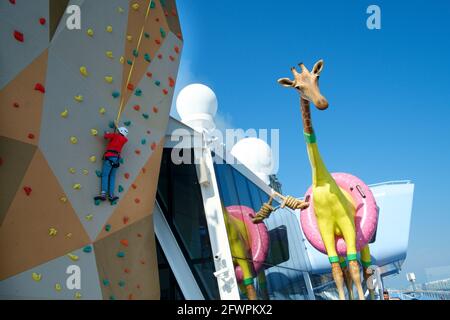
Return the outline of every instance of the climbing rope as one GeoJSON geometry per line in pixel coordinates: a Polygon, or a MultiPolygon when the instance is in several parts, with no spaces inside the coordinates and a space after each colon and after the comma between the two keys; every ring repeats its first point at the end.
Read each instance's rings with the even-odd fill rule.
{"type": "MultiPolygon", "coordinates": [[[[144,22],[142,26],[136,49],[138,53],[144,32],[144,30],[150,11],[151,5],[153,1],[154,0],[150,0],[147,9],[144,22]]],[[[121,95],[121,99],[118,112],[115,123],[118,125],[120,120],[121,115],[124,107],[124,94],[122,93],[121,95]]],[[[134,54],[126,84],[126,88],[128,88],[134,68],[136,57],[134,54]]]]}

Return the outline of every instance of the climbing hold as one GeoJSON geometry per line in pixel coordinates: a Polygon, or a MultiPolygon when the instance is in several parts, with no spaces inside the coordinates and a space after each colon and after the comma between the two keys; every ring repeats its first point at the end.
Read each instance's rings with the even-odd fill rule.
{"type": "Polygon", "coordinates": [[[143,119],[148,119],[149,117],[149,115],[145,113],[141,115],[145,118],[143,119]]]}
{"type": "Polygon", "coordinates": [[[124,287],[125,285],[125,281],[121,280],[118,282],[118,284],[120,287],[124,287]]]}
{"type": "Polygon", "coordinates": [[[166,33],[162,27],[161,26],[160,31],[161,37],[164,38],[166,37],[166,33]]]}
{"type": "Polygon", "coordinates": [[[123,8],[119,6],[117,9],[119,13],[123,13],[124,11],[124,9],[123,8]]]}
{"type": "Polygon", "coordinates": [[[67,203],[68,200],[67,197],[63,196],[61,198],[60,196],[60,201],[63,203],[67,203]]]}
{"type": "Polygon", "coordinates": [[[92,247],[88,245],[89,246],[87,246],[83,248],[83,252],[87,253],[91,253],[92,251],[92,247]]]}
{"type": "Polygon", "coordinates": [[[122,158],[120,158],[119,162],[120,164],[124,164],[124,159],[122,158]]]}
{"type": "Polygon", "coordinates": [[[145,38],[148,38],[146,39],[150,38],[150,34],[147,32],[144,33],[145,38]]]}
{"type": "Polygon", "coordinates": [[[175,85],[175,80],[171,77],[168,78],[169,83],[169,87],[172,87],[172,89],[175,85]]]}
{"type": "Polygon", "coordinates": [[[156,86],[160,86],[161,82],[158,80],[157,80],[154,82],[156,86]]]}
{"type": "Polygon", "coordinates": [[[127,61],[127,64],[131,66],[133,63],[129,58],[127,61]]]}
{"type": "Polygon", "coordinates": [[[96,175],[97,177],[101,177],[102,176],[102,172],[100,170],[96,170],[96,175]]]}
{"type": "Polygon", "coordinates": [[[111,300],[115,300],[115,296],[113,295],[112,295],[108,298],[111,300]]]}
{"type": "Polygon", "coordinates": [[[138,156],[139,155],[141,154],[141,151],[138,149],[136,149],[135,152],[138,156]]]}
{"type": "Polygon", "coordinates": [[[80,292],[76,292],[74,296],[75,299],[81,299],[82,296],[80,292]]]}
{"type": "Polygon", "coordinates": [[[180,53],[180,48],[179,47],[175,45],[174,47],[174,51],[178,54],[180,53]]]}
{"type": "Polygon", "coordinates": [[[123,224],[127,224],[129,221],[129,217],[128,216],[124,216],[123,219],[123,224]]]}
{"type": "Polygon", "coordinates": [[[108,128],[114,129],[115,125],[114,121],[110,121],[108,126],[110,127],[108,128]]]}
{"type": "Polygon", "coordinates": [[[93,217],[93,214],[88,214],[90,215],[86,215],[85,218],[87,221],[92,221],[93,217]]]}
{"type": "Polygon", "coordinates": [[[110,33],[113,31],[113,27],[110,25],[109,24],[106,28],[106,30],[109,34],[110,33]]]}
{"type": "Polygon", "coordinates": [[[131,35],[127,35],[126,39],[128,39],[126,40],[130,42],[134,39],[133,38],[131,35]]]}
{"type": "Polygon", "coordinates": [[[147,139],[142,139],[141,142],[142,145],[145,145],[147,141],[145,140],[147,139]]]}
{"type": "Polygon", "coordinates": [[[17,4],[16,3],[16,0],[9,0],[9,2],[13,5],[17,4]]]}
{"type": "Polygon", "coordinates": [[[23,189],[26,195],[29,196],[31,195],[32,189],[31,187],[27,186],[26,185],[23,189]]]}
{"type": "Polygon", "coordinates": [[[155,42],[158,46],[159,45],[161,44],[161,41],[158,39],[156,39],[155,42]]]}
{"type": "Polygon", "coordinates": [[[102,106],[99,110],[99,112],[102,116],[103,115],[106,113],[106,109],[103,107],[102,106]]]}
{"type": "Polygon", "coordinates": [[[147,77],[152,78],[152,73],[151,72],[147,72],[146,75],[147,77]]]}
{"type": "Polygon", "coordinates": [[[56,283],[54,289],[55,287],[55,290],[59,292],[60,291],[62,290],[62,286],[58,283],[56,283]]]}
{"type": "Polygon", "coordinates": [[[99,199],[95,199],[94,202],[95,206],[99,206],[100,205],[102,201],[99,199]]]}
{"type": "Polygon", "coordinates": [[[130,83],[128,83],[127,88],[128,90],[133,91],[134,89],[134,85],[130,83]]]}
{"type": "Polygon", "coordinates": [[[135,3],[132,5],[132,9],[136,11],[138,10],[140,6],[139,5],[138,3],[135,3]]]}
{"type": "Polygon", "coordinates": [[[136,105],[132,108],[136,111],[139,111],[140,110],[140,106],[138,105],[136,105]]]}
{"type": "Polygon", "coordinates": [[[126,268],[124,269],[124,273],[130,274],[129,273],[131,272],[130,269],[126,268]]]}
{"type": "Polygon", "coordinates": [[[24,42],[24,37],[23,33],[19,32],[20,31],[15,30],[13,34],[13,35],[16,40],[20,42],[24,42]]]}
{"type": "Polygon", "coordinates": [[[171,62],[175,61],[175,58],[174,57],[170,55],[169,57],[170,61],[173,61],[171,62]]]}
{"type": "Polygon", "coordinates": [[[150,4],[150,8],[153,9],[157,6],[156,5],[154,1],[152,0],[150,4]]]}
{"type": "Polygon", "coordinates": [[[50,228],[49,229],[49,236],[56,236],[57,234],[57,229],[56,229],[52,227],[50,228]]]}
{"type": "Polygon", "coordinates": [[[104,286],[109,286],[110,285],[110,281],[107,279],[103,279],[103,281],[102,281],[104,286]]]}
{"type": "Polygon", "coordinates": [[[34,139],[35,137],[36,136],[32,133],[29,133],[27,137],[30,139],[34,139]]]}
{"type": "Polygon", "coordinates": [[[87,31],[87,35],[91,37],[95,34],[94,33],[93,29],[89,28],[87,31]]]}
{"type": "Polygon", "coordinates": [[[121,64],[124,64],[125,60],[125,59],[122,55],[119,60],[121,64]]]}
{"type": "Polygon", "coordinates": [[[14,102],[13,105],[14,108],[18,108],[21,106],[16,102],[14,102]]]}
{"type": "Polygon", "coordinates": [[[144,59],[148,62],[150,63],[151,61],[150,55],[147,53],[144,55],[144,59]]]}
{"type": "Polygon", "coordinates": [[[120,95],[121,94],[117,91],[114,91],[112,94],[113,98],[118,98],[120,95]]]}
{"type": "Polygon", "coordinates": [[[88,175],[89,173],[90,172],[86,169],[83,169],[82,171],[83,175],[88,175]]]}
{"type": "Polygon", "coordinates": [[[106,225],[105,226],[105,231],[108,232],[111,230],[111,226],[112,225],[108,224],[106,225]]]}
{"type": "Polygon", "coordinates": [[[111,59],[115,58],[113,56],[113,52],[111,51],[107,51],[106,54],[107,57],[111,59]]]}
{"type": "Polygon", "coordinates": [[[138,96],[142,96],[142,90],[138,88],[137,90],[136,88],[135,95],[138,96]]]}
{"type": "Polygon", "coordinates": [[[140,233],[138,233],[137,236],[138,238],[142,238],[142,234],[140,233]]]}
{"type": "Polygon", "coordinates": [[[90,162],[95,163],[97,159],[96,156],[92,156],[89,158],[90,162]]]}
{"type": "Polygon", "coordinates": [[[154,150],[156,149],[157,145],[154,141],[151,145],[151,150],[155,151],[154,150]]]}
{"type": "Polygon", "coordinates": [[[46,19],[42,17],[39,19],[39,23],[42,25],[45,25],[46,23],[46,19]]]}
{"type": "Polygon", "coordinates": [[[80,258],[76,255],[70,253],[66,255],[73,261],[78,261],[79,259],[80,258]]]}
{"type": "Polygon", "coordinates": [[[138,198],[137,198],[134,200],[136,204],[139,204],[140,203],[140,199],[138,198]]]}
{"type": "Polygon", "coordinates": [[[157,108],[159,107],[153,106],[152,110],[154,113],[158,113],[159,109],[157,108]]]}
{"type": "Polygon", "coordinates": [[[130,174],[129,173],[125,173],[124,175],[125,179],[129,179],[130,178],[130,174]]]}
{"type": "Polygon", "coordinates": [[[113,82],[113,77],[109,76],[106,76],[104,77],[105,81],[106,82],[110,84],[113,82]]]}
{"type": "Polygon", "coordinates": [[[45,88],[42,84],[38,83],[36,83],[34,89],[35,90],[41,92],[41,93],[45,93],[45,88]]]}
{"type": "Polygon", "coordinates": [[[167,89],[163,89],[163,94],[166,95],[168,94],[168,90],[167,89]]]}
{"type": "Polygon", "coordinates": [[[134,49],[133,51],[133,55],[134,57],[138,57],[138,53],[137,49],[134,49]]]}
{"type": "Polygon", "coordinates": [[[117,257],[120,258],[121,258],[125,257],[125,253],[121,251],[117,253],[117,257]]]}
{"type": "Polygon", "coordinates": [[[90,133],[92,136],[97,136],[98,134],[98,130],[94,129],[92,129],[91,128],[90,133]]]}
{"type": "Polygon", "coordinates": [[[76,190],[80,190],[81,188],[81,184],[76,183],[76,184],[73,185],[73,189],[76,190]]]}
{"type": "Polygon", "coordinates": [[[75,101],[80,102],[81,103],[84,99],[85,98],[81,95],[78,95],[74,97],[75,101]]]}
{"type": "Polygon", "coordinates": [[[131,186],[135,191],[137,189],[137,185],[136,184],[132,184],[131,186]]]}
{"type": "Polygon", "coordinates": [[[129,121],[124,121],[124,125],[128,127],[131,125],[131,121],[127,120],[129,121]]]}
{"type": "Polygon", "coordinates": [[[124,247],[128,247],[129,244],[128,241],[129,240],[123,239],[121,241],[120,239],[120,244],[124,246],[124,247]]]}
{"type": "Polygon", "coordinates": [[[124,190],[124,188],[120,185],[119,184],[118,191],[120,193],[122,193],[124,190]]]}
{"type": "Polygon", "coordinates": [[[76,173],[76,169],[74,168],[69,168],[69,172],[72,174],[75,174],[76,173]]]}
{"type": "Polygon", "coordinates": [[[41,281],[42,277],[42,274],[40,274],[33,272],[32,275],[32,279],[37,282],[41,281]]]}
{"type": "Polygon", "coordinates": [[[85,77],[89,76],[88,75],[87,68],[85,66],[81,66],[80,69],[80,73],[85,77]]]}
{"type": "Polygon", "coordinates": [[[67,109],[66,109],[62,112],[60,113],[62,114],[60,114],[62,118],[67,118],[68,114],[69,113],[67,109]]]}
{"type": "Polygon", "coordinates": [[[67,233],[66,236],[67,238],[71,238],[73,234],[71,233],[67,233]]]}
{"type": "Polygon", "coordinates": [[[160,59],[164,58],[163,57],[162,54],[158,54],[157,58],[158,57],[160,59]]]}
{"type": "Polygon", "coordinates": [[[78,139],[74,136],[70,137],[70,142],[73,144],[77,144],[78,143],[78,139]]]}

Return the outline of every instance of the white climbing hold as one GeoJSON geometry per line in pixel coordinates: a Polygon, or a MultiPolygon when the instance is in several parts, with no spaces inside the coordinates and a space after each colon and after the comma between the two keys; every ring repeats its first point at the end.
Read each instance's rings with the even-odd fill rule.
{"type": "Polygon", "coordinates": [[[78,95],[73,98],[78,102],[82,102],[84,99],[85,98],[81,95],[78,95]]]}
{"type": "Polygon", "coordinates": [[[80,73],[85,77],[89,76],[88,75],[87,68],[85,66],[81,66],[80,69],[80,73]]]}
{"type": "Polygon", "coordinates": [[[78,261],[79,259],[80,258],[76,255],[70,253],[66,255],[73,261],[78,261]]]}
{"type": "Polygon", "coordinates": [[[106,82],[111,84],[113,81],[113,77],[109,76],[105,76],[104,78],[106,82]]]}
{"type": "Polygon", "coordinates": [[[73,144],[77,144],[78,143],[78,139],[74,136],[70,137],[70,142],[73,144]]]}
{"type": "Polygon", "coordinates": [[[49,230],[49,236],[56,236],[57,234],[57,230],[55,228],[51,227],[49,230]]]}
{"type": "Polygon", "coordinates": [[[73,189],[76,190],[80,190],[81,188],[81,184],[77,183],[73,185],[73,189]]]}
{"type": "Polygon", "coordinates": [[[33,272],[32,275],[32,279],[37,282],[41,281],[42,277],[42,274],[40,274],[33,272]]]}
{"type": "Polygon", "coordinates": [[[68,114],[69,113],[67,109],[66,109],[62,112],[60,113],[62,114],[60,114],[62,118],[67,118],[68,114]]]}

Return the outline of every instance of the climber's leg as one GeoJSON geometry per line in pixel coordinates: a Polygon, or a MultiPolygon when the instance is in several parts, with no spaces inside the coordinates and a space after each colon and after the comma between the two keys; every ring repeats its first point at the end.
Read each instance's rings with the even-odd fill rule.
{"type": "MultiPolygon", "coordinates": [[[[109,176],[108,185],[108,189],[109,195],[108,193],[109,199],[112,203],[113,202],[117,201],[118,199],[119,198],[114,195],[115,187],[115,180],[116,176],[117,168],[116,168],[112,166],[109,176]]],[[[116,157],[112,157],[111,160],[114,164],[118,163],[119,159],[116,157]]]]}
{"type": "Polygon", "coordinates": [[[331,222],[325,219],[323,220],[318,219],[318,224],[319,230],[327,252],[328,257],[332,267],[332,273],[338,292],[340,300],[345,300],[344,284],[344,280],[343,273],[341,267],[339,263],[339,258],[336,249],[335,245],[334,222],[331,222]]]}
{"type": "Polygon", "coordinates": [[[361,263],[363,267],[363,277],[366,282],[366,285],[368,288],[371,300],[375,300],[375,294],[374,290],[369,288],[368,284],[368,280],[372,274],[371,273],[370,274],[368,269],[372,264],[369,246],[368,244],[360,251],[361,257],[361,263]]]}
{"type": "Polygon", "coordinates": [[[101,177],[101,183],[100,187],[101,189],[100,196],[96,197],[95,196],[95,200],[105,201],[106,200],[108,188],[110,171],[111,171],[112,167],[110,163],[106,158],[103,162],[102,172],[101,177]]]}

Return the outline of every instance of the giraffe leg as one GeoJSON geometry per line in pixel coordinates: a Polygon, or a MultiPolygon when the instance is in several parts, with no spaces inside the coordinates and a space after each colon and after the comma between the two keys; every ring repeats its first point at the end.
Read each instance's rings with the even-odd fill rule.
{"type": "Polygon", "coordinates": [[[347,289],[349,300],[354,300],[353,289],[353,285],[351,277],[349,273],[346,260],[342,257],[339,257],[339,260],[341,268],[343,273],[344,279],[345,284],[347,289]]]}
{"type": "Polygon", "coordinates": [[[365,300],[365,299],[362,287],[361,280],[359,264],[357,260],[356,239],[356,233],[353,219],[342,219],[339,224],[339,227],[342,231],[343,236],[347,247],[347,251],[348,267],[350,276],[357,289],[359,300],[365,300]]]}
{"type": "Polygon", "coordinates": [[[372,263],[371,260],[369,245],[367,244],[361,251],[361,263],[363,267],[363,277],[366,282],[366,284],[368,288],[370,296],[370,299],[373,300],[375,299],[375,295],[374,288],[370,289],[368,285],[368,280],[372,274],[368,272],[368,267],[370,267],[372,263]]]}
{"type": "Polygon", "coordinates": [[[341,267],[339,263],[339,259],[338,255],[336,251],[335,245],[334,224],[328,221],[324,220],[319,220],[318,223],[319,230],[327,252],[332,269],[332,275],[336,285],[338,292],[340,300],[345,300],[344,283],[344,276],[341,267]]]}

